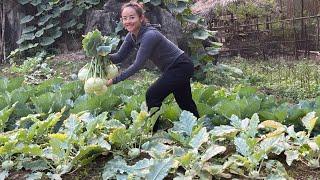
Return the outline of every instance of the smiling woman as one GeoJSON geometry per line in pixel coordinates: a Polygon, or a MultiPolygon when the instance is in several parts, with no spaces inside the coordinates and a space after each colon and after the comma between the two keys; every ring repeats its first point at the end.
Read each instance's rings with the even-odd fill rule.
{"type": "Polygon", "coordinates": [[[142,5],[133,3],[129,3],[122,6],[121,11],[121,19],[124,26],[128,32],[132,32],[133,34],[137,36],[141,26],[144,25],[145,25],[145,18],[142,9],[142,5]]]}
{"type": "MultiPolygon", "coordinates": [[[[144,15],[142,6],[139,3],[131,2],[123,5],[121,9],[121,19],[125,28],[128,32],[122,45],[117,53],[109,55],[112,62],[115,63],[121,63],[135,47],[138,51],[135,60],[131,66],[114,78],[109,80],[107,83],[108,86],[115,84],[126,79],[134,74],[141,69],[149,58],[162,72],[162,74],[148,89],[146,95],[146,102],[149,110],[154,107],[160,107],[163,101],[169,94],[173,93],[176,101],[181,109],[192,112],[194,116],[199,117],[196,105],[193,100],[192,97],[190,85],[190,78],[192,77],[194,69],[191,59],[176,45],[169,40],[160,32],[154,27],[148,24],[144,15]]],[[[158,124],[156,123],[153,130],[157,130],[158,124]]]]}

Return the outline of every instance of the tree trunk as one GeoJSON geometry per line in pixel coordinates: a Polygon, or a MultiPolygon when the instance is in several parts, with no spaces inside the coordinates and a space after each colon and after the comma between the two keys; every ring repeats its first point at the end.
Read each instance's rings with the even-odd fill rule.
{"type": "Polygon", "coordinates": [[[23,26],[20,24],[20,20],[23,13],[21,12],[21,8],[20,4],[15,1],[17,0],[0,0],[0,31],[0,62],[4,62],[6,58],[7,54],[8,54],[13,50],[19,47],[18,46],[16,42],[16,41],[20,38],[23,26]]]}

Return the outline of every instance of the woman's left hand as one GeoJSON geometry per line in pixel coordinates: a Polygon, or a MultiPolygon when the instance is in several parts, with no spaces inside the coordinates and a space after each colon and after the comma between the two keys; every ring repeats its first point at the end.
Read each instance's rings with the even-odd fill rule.
{"type": "Polygon", "coordinates": [[[113,84],[113,80],[111,79],[107,80],[107,81],[106,85],[109,86],[111,86],[113,84]]]}

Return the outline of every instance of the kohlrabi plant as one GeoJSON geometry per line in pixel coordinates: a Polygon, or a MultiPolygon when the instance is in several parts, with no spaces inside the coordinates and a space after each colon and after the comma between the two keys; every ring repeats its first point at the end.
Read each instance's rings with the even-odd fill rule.
{"type": "Polygon", "coordinates": [[[115,49],[119,42],[119,38],[115,37],[107,36],[103,36],[99,30],[94,30],[94,31],[87,33],[82,41],[83,50],[84,50],[87,56],[92,57],[91,62],[82,67],[78,73],[78,77],[80,80],[85,82],[84,87],[85,92],[89,94],[93,93],[97,95],[103,94],[107,89],[106,84],[106,80],[114,78],[118,73],[118,68],[110,60],[107,55],[114,49],[115,49]]]}

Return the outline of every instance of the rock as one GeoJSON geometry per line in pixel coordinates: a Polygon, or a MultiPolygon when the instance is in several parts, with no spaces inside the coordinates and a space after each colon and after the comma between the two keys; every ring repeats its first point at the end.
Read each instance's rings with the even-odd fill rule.
{"type": "Polygon", "coordinates": [[[115,31],[114,30],[116,26],[116,22],[114,18],[116,15],[116,13],[114,12],[106,12],[103,10],[94,10],[88,13],[90,14],[87,16],[85,33],[87,33],[95,29],[99,29],[102,33],[103,34],[108,35],[115,31]]]}

